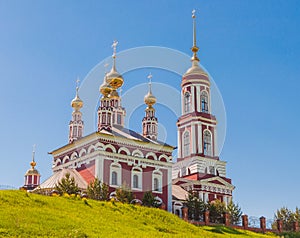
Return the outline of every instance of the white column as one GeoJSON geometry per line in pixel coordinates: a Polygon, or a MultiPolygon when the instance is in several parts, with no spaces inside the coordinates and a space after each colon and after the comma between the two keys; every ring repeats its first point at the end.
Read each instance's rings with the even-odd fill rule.
{"type": "Polygon", "coordinates": [[[200,123],[198,123],[198,149],[199,153],[202,153],[202,124],[200,123]]]}
{"type": "Polygon", "coordinates": [[[192,153],[196,153],[196,137],[195,130],[195,126],[193,123],[191,126],[191,137],[190,137],[192,144],[192,153]]]}
{"type": "Polygon", "coordinates": [[[197,106],[197,111],[200,112],[201,112],[201,107],[200,94],[201,92],[200,91],[200,87],[198,84],[196,87],[196,92],[197,106]]]}
{"type": "Polygon", "coordinates": [[[181,154],[182,148],[182,143],[181,139],[180,128],[178,128],[178,139],[177,137],[178,141],[178,153],[177,158],[182,158],[182,152],[181,154]]]}
{"type": "Polygon", "coordinates": [[[217,134],[217,130],[215,126],[214,129],[214,154],[212,155],[217,156],[218,156],[218,145],[217,134]]]}
{"type": "Polygon", "coordinates": [[[195,97],[194,86],[191,86],[191,112],[196,111],[196,109],[194,105],[195,101],[194,103],[195,100],[194,99],[195,97]]]}
{"type": "Polygon", "coordinates": [[[97,157],[96,155],[95,162],[95,177],[97,177],[101,182],[105,182],[102,180],[104,179],[103,176],[103,168],[104,158],[102,156],[98,155],[97,157]]]}
{"type": "Polygon", "coordinates": [[[167,183],[168,189],[168,202],[167,207],[168,211],[172,213],[172,168],[169,168],[167,169],[168,173],[168,185],[167,183]]]}

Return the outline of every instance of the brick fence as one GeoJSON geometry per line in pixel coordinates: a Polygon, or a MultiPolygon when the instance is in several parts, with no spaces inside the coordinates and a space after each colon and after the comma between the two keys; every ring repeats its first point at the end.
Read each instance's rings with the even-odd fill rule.
{"type": "MultiPolygon", "coordinates": [[[[282,229],[283,225],[282,220],[277,220],[277,230],[269,229],[266,228],[266,218],[262,216],[262,217],[258,218],[260,219],[260,226],[259,228],[251,227],[248,226],[249,223],[247,215],[242,215],[242,226],[234,225],[230,224],[230,218],[229,214],[225,212],[223,215],[223,224],[226,226],[234,228],[247,230],[251,231],[264,233],[267,232],[271,232],[280,233],[284,231],[282,229]]],[[[210,220],[210,215],[208,210],[203,213],[203,221],[198,221],[188,220],[188,208],[186,207],[182,207],[182,219],[186,221],[195,225],[216,225],[215,223],[211,223],[210,220]]],[[[299,231],[299,226],[298,221],[294,221],[293,224],[293,229],[294,233],[299,231]]]]}

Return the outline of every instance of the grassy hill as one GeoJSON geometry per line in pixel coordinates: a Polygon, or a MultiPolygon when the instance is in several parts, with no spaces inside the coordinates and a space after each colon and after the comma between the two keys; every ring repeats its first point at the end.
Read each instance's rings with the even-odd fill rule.
{"type": "Polygon", "coordinates": [[[268,236],[240,230],[236,230],[224,227],[197,227],[187,223],[173,215],[167,212],[157,209],[111,202],[101,202],[69,197],[51,197],[29,193],[22,191],[0,191],[0,237],[96,237],[246,237],[271,237],[268,236]]]}

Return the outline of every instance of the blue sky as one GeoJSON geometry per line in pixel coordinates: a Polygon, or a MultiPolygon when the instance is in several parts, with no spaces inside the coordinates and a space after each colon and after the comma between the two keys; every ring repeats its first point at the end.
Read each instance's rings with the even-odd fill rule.
{"type": "MultiPolygon", "coordinates": [[[[227,161],[227,173],[236,187],[234,198],[242,207],[243,211],[250,215],[272,217],[275,210],[283,205],[294,209],[296,205],[300,206],[300,191],[297,185],[299,180],[300,154],[299,138],[300,128],[299,92],[300,88],[300,35],[298,30],[300,23],[300,6],[297,0],[256,0],[164,1],[155,1],[0,1],[0,99],[2,103],[0,122],[1,128],[1,152],[0,184],[6,184],[18,187],[23,184],[23,176],[29,166],[33,144],[37,144],[36,159],[43,180],[51,175],[51,157],[46,153],[67,143],[68,125],[71,115],[70,102],[74,96],[74,82],[77,77],[84,78],[93,67],[112,53],[110,46],[114,38],[119,41],[119,51],[141,46],[160,46],[172,48],[190,55],[191,39],[191,10],[195,8],[197,12],[197,22],[199,54],[201,62],[213,77],[223,97],[227,115],[227,136],[220,159],[227,161]]],[[[154,71],[153,82],[163,82],[180,89],[180,77],[154,71]]],[[[127,73],[125,79],[131,85],[147,82],[146,78],[141,77],[148,72],[137,72],[136,76],[132,73],[127,73]]],[[[137,119],[133,126],[138,128],[140,122],[138,113],[133,116],[137,119]]],[[[169,118],[159,118],[162,123],[169,118]]],[[[174,142],[173,136],[167,141],[174,142]]],[[[99,76],[99,86],[103,77],[99,76]]]]}

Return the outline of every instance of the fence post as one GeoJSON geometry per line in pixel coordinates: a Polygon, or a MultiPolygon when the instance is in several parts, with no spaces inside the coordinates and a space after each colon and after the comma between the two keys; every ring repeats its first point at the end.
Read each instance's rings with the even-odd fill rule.
{"type": "Polygon", "coordinates": [[[242,215],[242,225],[244,229],[247,229],[248,227],[248,216],[246,215],[242,215]]]}
{"type": "Polygon", "coordinates": [[[262,230],[262,232],[265,232],[266,228],[266,218],[262,216],[261,218],[260,216],[260,227],[262,230]]]}
{"type": "Polygon", "coordinates": [[[182,210],[182,216],[183,220],[188,221],[188,207],[185,206],[181,208],[182,210]]]}
{"type": "Polygon", "coordinates": [[[293,222],[293,230],[294,232],[298,232],[299,230],[299,224],[297,220],[293,222]]]}
{"type": "Polygon", "coordinates": [[[283,226],[282,220],[278,219],[277,220],[277,229],[280,234],[282,231],[282,224],[283,226]]]}
{"type": "Polygon", "coordinates": [[[204,211],[203,218],[204,216],[204,221],[205,225],[209,225],[209,210],[205,210],[207,211],[204,211]]]}
{"type": "Polygon", "coordinates": [[[228,212],[224,212],[223,214],[224,220],[224,224],[225,226],[229,226],[230,224],[229,213],[228,212]]]}

